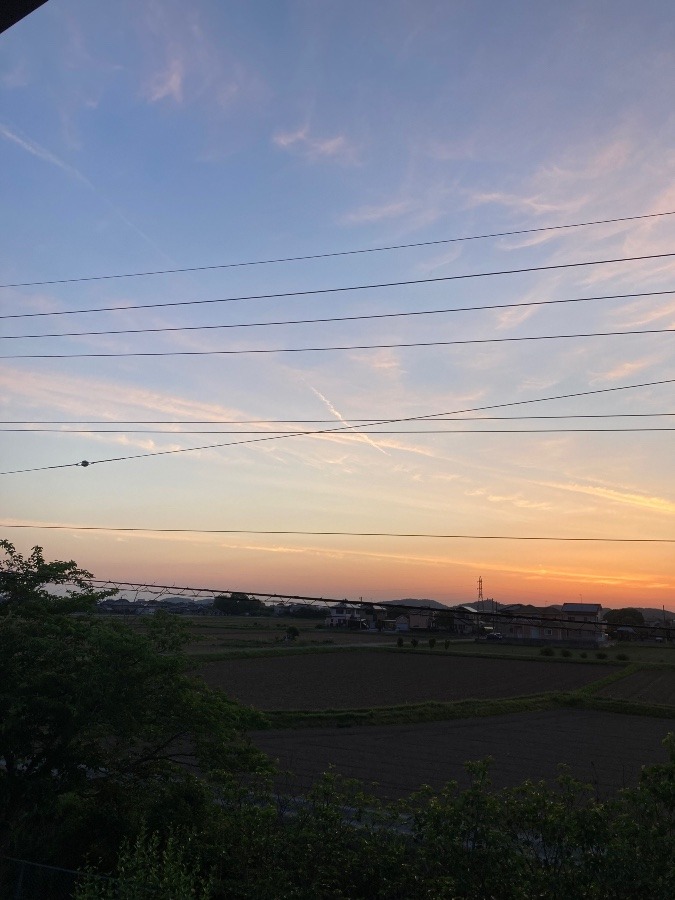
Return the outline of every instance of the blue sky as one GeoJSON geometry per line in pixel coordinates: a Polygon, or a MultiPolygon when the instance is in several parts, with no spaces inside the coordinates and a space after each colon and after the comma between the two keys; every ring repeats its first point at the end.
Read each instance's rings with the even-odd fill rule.
{"type": "MultiPolygon", "coordinates": [[[[95,2],[52,0],[0,37],[0,214],[3,285],[304,256],[675,210],[675,119],[670,89],[675,80],[675,24],[670,3],[404,2],[95,2]]],[[[668,432],[337,436],[291,439],[93,466],[1,477],[4,523],[247,530],[363,531],[672,539],[674,510],[672,438],[668,432]]],[[[563,340],[301,353],[0,361],[3,420],[120,420],[383,419],[422,415],[675,378],[672,333],[563,340]]],[[[471,599],[479,574],[495,599],[543,603],[582,598],[607,605],[675,603],[671,548],[666,544],[587,544],[297,536],[128,534],[6,529],[21,550],[41,542],[50,556],[74,558],[100,576],[347,597],[429,596],[446,601],[471,599]]],[[[632,222],[289,263],[1,289],[0,315],[284,293],[675,252],[675,215],[632,222]]],[[[228,325],[431,310],[675,289],[675,263],[664,259],[345,292],[103,313],[3,319],[3,335],[228,325]]],[[[566,304],[331,323],[0,341],[2,354],[275,349],[505,338],[675,328],[675,294],[566,304]]],[[[208,435],[6,433],[2,435],[4,471],[211,443],[208,435]]],[[[675,412],[672,384],[521,407],[520,414],[593,415],[675,412]]],[[[548,427],[667,427],[674,418],[550,421],[548,427]]],[[[522,421],[511,427],[547,427],[546,422],[522,421]]],[[[266,434],[275,425],[240,426],[266,434]]]]}

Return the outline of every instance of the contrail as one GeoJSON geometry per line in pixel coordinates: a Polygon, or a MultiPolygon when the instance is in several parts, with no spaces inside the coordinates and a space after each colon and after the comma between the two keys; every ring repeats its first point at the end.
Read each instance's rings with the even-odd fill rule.
{"type": "Polygon", "coordinates": [[[0,121],[0,137],[15,144],[31,155],[43,161],[60,169],[68,175],[81,183],[94,193],[103,204],[129,228],[165,259],[173,264],[174,260],[169,256],[145,233],[133,222],[112,202],[84,175],[78,169],[62,160],[56,155],[27,136],[9,128],[6,124],[0,121]]]}
{"type": "MultiPolygon", "coordinates": [[[[341,423],[349,428],[354,428],[340,413],[327,398],[311,385],[308,385],[313,393],[322,400],[329,410],[341,423]]],[[[360,438],[372,447],[385,455],[391,455],[368,436],[362,432],[355,432],[360,438]]]]}

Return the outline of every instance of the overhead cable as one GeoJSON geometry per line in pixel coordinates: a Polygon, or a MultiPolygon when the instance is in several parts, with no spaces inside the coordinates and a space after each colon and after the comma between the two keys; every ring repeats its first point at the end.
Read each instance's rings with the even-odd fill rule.
{"type": "MultiPolygon", "coordinates": [[[[335,418],[327,419],[288,419],[207,420],[115,420],[111,419],[99,420],[78,419],[74,420],[0,420],[0,425],[71,425],[88,423],[92,425],[137,424],[192,425],[260,425],[283,424],[329,424],[335,422],[335,418]]],[[[479,422],[490,421],[552,420],[567,419],[647,418],[675,416],[673,412],[652,413],[612,413],[592,414],[588,413],[572,414],[516,416],[451,416],[444,418],[442,413],[433,420],[454,422],[473,421],[479,422]]],[[[348,417],[350,424],[371,425],[375,417],[371,417],[364,419],[348,417]]],[[[92,428],[84,428],[80,431],[89,432],[92,428]]],[[[164,431],[160,433],[171,434],[175,432],[164,431]]]]}
{"type": "MultiPolygon", "coordinates": [[[[675,427],[659,427],[595,428],[591,427],[519,429],[475,429],[410,429],[364,430],[370,426],[355,426],[350,430],[355,435],[369,435],[480,434],[539,434],[558,433],[565,434],[588,433],[601,433],[670,432],[675,431],[675,427]]],[[[260,434],[260,431],[246,431],[190,430],[172,431],[153,429],[72,429],[65,430],[53,428],[0,428],[0,433],[52,433],[61,435],[76,434],[152,434],[176,438],[184,435],[203,434],[224,435],[260,434]]],[[[281,431],[265,431],[266,435],[282,436],[317,435],[316,430],[307,430],[303,432],[285,430],[281,431]]],[[[349,432],[342,437],[351,437],[349,432]]]]}
{"type": "Polygon", "coordinates": [[[184,267],[180,268],[89,276],[84,276],[38,281],[1,284],[0,288],[11,288],[28,287],[129,278],[207,271],[305,261],[434,246],[455,243],[516,236],[586,227],[598,225],[619,223],[658,218],[674,215],[675,211],[661,212],[565,224],[457,237],[428,241],[305,255],[201,266],[184,267]]]}
{"type": "Polygon", "coordinates": [[[448,282],[471,279],[604,265],[645,261],[675,257],[674,252],[627,257],[564,263],[500,270],[477,272],[391,282],[371,283],[348,286],[262,294],[234,296],[223,298],[162,302],[158,303],[132,304],[46,312],[18,313],[0,315],[0,319],[12,319],[105,312],[114,312],[141,309],[156,309],[169,307],[188,306],[241,301],[298,297],[417,285],[448,282]]]}
{"type": "MultiPolygon", "coordinates": [[[[656,381],[550,396],[461,409],[433,414],[385,419],[371,422],[374,426],[435,419],[440,416],[444,416],[519,406],[535,403],[617,392],[675,383],[675,378],[656,381]]],[[[292,437],[306,436],[305,432],[300,431],[280,436],[270,435],[234,441],[228,441],[188,448],[181,448],[121,456],[90,461],[84,460],[77,462],[27,468],[0,472],[1,476],[76,467],[86,468],[92,465],[177,454],[247,444],[286,439],[292,437]]],[[[352,430],[352,426],[348,424],[317,430],[316,435],[342,432],[352,430]]]]}
{"type": "Polygon", "coordinates": [[[8,354],[0,356],[0,360],[15,359],[75,359],[132,358],[230,356],[280,354],[285,353],[330,352],[383,349],[404,349],[452,346],[476,345],[538,341],[593,338],[602,337],[648,335],[671,333],[675,332],[675,328],[634,330],[529,336],[516,336],[496,338],[467,339],[446,341],[402,342],[375,344],[361,344],[334,346],[289,348],[259,348],[219,350],[126,351],[122,352],[101,352],[33,354],[8,354]]]}
{"type": "Polygon", "coordinates": [[[394,532],[371,532],[331,530],[317,531],[286,529],[216,529],[119,527],[103,526],[85,526],[58,524],[30,524],[0,523],[0,528],[8,528],[62,530],[90,532],[181,534],[185,533],[210,534],[246,534],[280,536],[325,536],[409,538],[455,540],[516,541],[600,543],[621,543],[668,544],[675,543],[675,538],[643,538],[545,536],[489,534],[483,535],[454,533],[394,532]]]}
{"type": "MultiPolygon", "coordinates": [[[[531,622],[542,624],[542,616],[525,612],[531,604],[498,604],[496,609],[490,611],[484,607],[479,610],[468,604],[444,605],[432,605],[433,601],[420,602],[392,601],[353,600],[301,595],[283,594],[237,588],[219,588],[167,585],[155,583],[128,582],[111,579],[91,579],[91,584],[98,589],[113,589],[118,591],[131,589],[137,594],[141,592],[160,597],[171,591],[172,595],[182,597],[187,601],[200,599],[206,594],[213,600],[216,596],[243,595],[249,598],[263,598],[268,600],[299,601],[308,604],[333,604],[354,609],[368,609],[381,611],[405,609],[417,612],[425,611],[440,614],[453,614],[466,620],[475,616],[479,621],[485,619],[511,626],[531,622]]],[[[565,618],[566,613],[559,609],[560,616],[546,615],[545,624],[562,624],[569,631],[579,631],[585,633],[606,627],[619,627],[616,623],[588,622],[565,618]]],[[[663,631],[672,632],[673,628],[666,625],[652,625],[643,623],[629,626],[635,630],[663,631]]],[[[549,607],[549,613],[556,607],[549,607]]],[[[490,600],[481,603],[495,602],[490,600]]]]}
{"type": "Polygon", "coordinates": [[[48,338],[72,337],[185,332],[213,330],[303,325],[413,317],[469,312],[485,311],[575,303],[612,299],[622,299],[659,296],[675,294],[675,290],[658,291],[570,298],[565,299],[534,301],[422,310],[307,319],[277,320],[261,322],[161,327],[132,329],[111,329],[105,330],[13,335],[0,335],[0,340],[39,339],[48,338]]]}

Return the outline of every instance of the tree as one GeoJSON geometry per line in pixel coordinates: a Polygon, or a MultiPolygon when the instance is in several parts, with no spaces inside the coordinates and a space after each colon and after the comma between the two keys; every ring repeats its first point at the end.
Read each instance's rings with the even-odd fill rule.
{"type": "Polygon", "coordinates": [[[630,608],[616,609],[609,610],[604,614],[604,619],[607,624],[617,626],[639,626],[644,624],[644,615],[640,609],[628,607],[630,608]]]}
{"type": "Polygon", "coordinates": [[[612,637],[620,637],[628,634],[629,638],[635,639],[640,636],[633,631],[627,632],[617,632],[617,628],[628,628],[632,629],[636,626],[640,626],[644,625],[644,617],[642,612],[638,608],[628,608],[608,610],[604,616],[604,620],[608,626],[608,634],[612,637]]]}
{"type": "Polygon", "coordinates": [[[28,557],[22,556],[8,540],[0,540],[0,550],[4,551],[4,559],[0,564],[0,614],[20,611],[24,614],[31,613],[39,614],[91,610],[98,600],[114,595],[118,590],[96,590],[91,583],[93,576],[86,570],[79,568],[74,561],[63,561],[45,562],[42,547],[35,546],[28,557]],[[62,590],[56,593],[49,589],[57,586],[62,590]]]}
{"type": "Polygon", "coordinates": [[[262,602],[256,598],[251,598],[247,595],[243,593],[234,592],[229,595],[220,595],[214,598],[213,607],[227,615],[263,615],[267,612],[266,608],[262,602]]]}
{"type": "Polygon", "coordinates": [[[64,607],[81,606],[96,599],[88,574],[71,563],[45,563],[39,547],[25,560],[4,543],[9,562],[0,575],[6,599],[0,623],[0,852],[17,851],[32,858],[57,858],[61,864],[76,863],[83,848],[105,855],[115,838],[134,831],[145,818],[163,822],[212,803],[209,783],[226,773],[264,768],[267,761],[245,738],[245,730],[265,722],[262,716],[233,702],[187,674],[187,660],[180,652],[159,652],[175,647],[165,627],[152,637],[117,621],[97,616],[61,614],[64,607]],[[65,595],[54,595],[46,588],[47,582],[60,585],[65,595]]]}

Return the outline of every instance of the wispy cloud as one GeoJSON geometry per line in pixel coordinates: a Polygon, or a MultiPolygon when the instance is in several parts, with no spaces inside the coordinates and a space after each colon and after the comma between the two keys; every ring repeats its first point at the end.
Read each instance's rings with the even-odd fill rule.
{"type": "Polygon", "coordinates": [[[343,221],[350,224],[366,224],[399,219],[410,214],[414,205],[408,200],[394,200],[392,201],[387,201],[381,204],[362,206],[344,216],[343,221]]]}
{"type": "Polygon", "coordinates": [[[507,494],[509,495],[498,494],[482,488],[464,491],[465,495],[471,497],[480,497],[494,504],[504,504],[521,509],[525,509],[549,511],[555,508],[552,504],[542,501],[533,501],[517,493],[507,494]]]}
{"type": "Polygon", "coordinates": [[[666,515],[675,515],[675,502],[663,497],[645,495],[622,489],[611,488],[595,485],[587,485],[576,483],[546,482],[538,482],[543,486],[565,491],[584,494],[615,503],[666,515]]]}
{"type": "Polygon", "coordinates": [[[426,172],[416,172],[407,175],[402,185],[386,193],[376,202],[363,203],[344,213],[340,218],[340,224],[348,226],[356,226],[386,223],[396,225],[402,234],[410,233],[438,222],[448,216],[449,210],[457,203],[458,189],[454,181],[448,181],[426,172]]]}
{"type": "Polygon", "coordinates": [[[183,84],[186,72],[184,60],[180,56],[174,55],[168,60],[165,68],[153,74],[145,90],[147,99],[153,103],[169,98],[173,99],[177,104],[183,101],[183,84]]]}
{"type": "MultiPolygon", "coordinates": [[[[143,54],[146,59],[147,73],[141,81],[140,94],[150,104],[171,102],[177,106],[197,105],[210,120],[222,118],[238,101],[255,106],[269,93],[259,76],[235,50],[213,40],[209,26],[203,21],[204,15],[193,5],[150,2],[143,8],[142,19],[143,54]]],[[[216,158],[214,154],[207,153],[204,158],[216,158]]]]}
{"type": "Polygon", "coordinates": [[[280,149],[291,152],[296,152],[311,162],[324,161],[330,161],[352,165],[358,163],[358,152],[354,144],[343,134],[338,134],[331,136],[319,137],[312,134],[309,125],[305,125],[293,131],[277,132],[273,137],[273,143],[280,149]]]}
{"type": "Polygon", "coordinates": [[[539,215],[551,212],[567,212],[578,209],[583,205],[579,200],[571,201],[551,200],[543,194],[519,194],[496,191],[489,192],[476,192],[470,195],[469,207],[484,205],[500,205],[517,212],[539,215]]]}
{"type": "Polygon", "coordinates": [[[630,361],[622,361],[617,363],[610,369],[596,376],[596,381],[612,381],[623,380],[652,367],[654,362],[654,358],[650,357],[645,359],[630,361]]]}
{"type": "Polygon", "coordinates": [[[192,398],[90,377],[87,378],[87,391],[83,392],[81,379],[75,376],[57,375],[53,373],[27,372],[20,368],[7,366],[0,369],[0,392],[7,398],[12,397],[14,402],[21,402],[36,410],[47,408],[72,416],[92,416],[92,409],[96,419],[121,419],[125,416],[138,417],[145,413],[159,413],[187,420],[208,419],[230,419],[241,417],[241,411],[211,403],[201,402],[192,398]]]}

